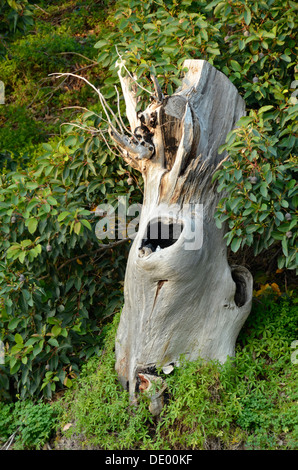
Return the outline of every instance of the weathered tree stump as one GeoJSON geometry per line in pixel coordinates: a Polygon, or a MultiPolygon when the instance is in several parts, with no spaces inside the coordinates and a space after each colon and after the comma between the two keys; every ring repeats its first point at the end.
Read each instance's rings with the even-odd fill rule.
{"type": "Polygon", "coordinates": [[[245,103],[227,77],[204,60],[186,60],[184,64],[188,69],[181,86],[172,96],[163,96],[155,77],[155,96],[145,112],[136,114],[136,84],[131,77],[119,75],[126,104],[127,116],[134,136],[124,135],[111,128],[110,135],[122,152],[125,160],[134,168],[141,172],[144,180],[144,197],[138,232],[131,247],[127,265],[125,281],[125,304],[122,312],[116,340],[116,369],[121,382],[133,397],[142,378],[155,372],[157,367],[163,367],[166,373],[178,364],[182,355],[191,361],[200,357],[224,362],[228,356],[233,356],[237,336],[251,309],[252,293],[252,277],[245,267],[228,265],[226,243],[224,239],[225,228],[219,229],[215,226],[214,213],[219,197],[211,177],[222,161],[228,157],[225,153],[218,155],[218,147],[224,143],[228,133],[245,113],[245,103]]]}

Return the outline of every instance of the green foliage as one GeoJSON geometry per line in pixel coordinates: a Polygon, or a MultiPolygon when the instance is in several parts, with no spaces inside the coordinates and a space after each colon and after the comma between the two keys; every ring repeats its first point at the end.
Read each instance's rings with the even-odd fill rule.
{"type": "Polygon", "coordinates": [[[0,34],[5,36],[10,34],[14,34],[16,31],[20,31],[22,33],[26,32],[34,23],[33,18],[35,7],[28,2],[28,0],[2,0],[0,7],[0,34]]]}
{"type": "MultiPolygon", "coordinates": [[[[138,442],[149,439],[148,423],[152,420],[144,400],[139,407],[130,406],[128,392],[124,391],[118,381],[115,369],[115,360],[114,345],[116,328],[119,320],[119,315],[116,315],[113,322],[106,330],[104,347],[101,358],[93,359],[83,368],[81,376],[71,393],[67,393],[62,410],[61,420],[66,423],[75,416],[76,424],[74,433],[82,433],[86,438],[86,444],[100,445],[104,449],[128,449],[138,446],[138,442]]],[[[74,430],[70,427],[69,434],[74,430]]]]}
{"type": "Polygon", "coordinates": [[[114,194],[126,194],[127,188],[121,175],[126,173],[112,155],[105,154],[98,160],[99,146],[93,141],[87,140],[84,147],[79,146],[85,138],[77,138],[66,141],[70,146],[58,142],[53,148],[49,143],[44,145],[44,152],[33,169],[15,171],[3,174],[1,178],[0,201],[1,236],[0,293],[1,297],[0,312],[1,339],[6,345],[6,366],[0,374],[1,390],[9,390],[9,381],[13,380],[22,398],[42,392],[48,397],[61,386],[71,386],[72,378],[79,373],[79,363],[85,358],[98,353],[101,342],[100,321],[105,316],[109,316],[123,301],[122,286],[127,248],[110,249],[104,258],[101,251],[107,240],[97,240],[94,230],[99,219],[93,209],[110,193],[111,202],[116,198],[114,194]],[[121,173],[116,180],[112,176],[121,173]]]}
{"type": "MultiPolygon", "coordinates": [[[[226,150],[230,156],[216,174],[219,190],[224,192],[215,217],[219,228],[225,221],[228,225],[227,242],[234,253],[245,246],[253,246],[256,255],[273,245],[280,245],[282,252],[278,262],[280,268],[294,269],[298,267],[297,238],[297,179],[295,173],[297,166],[297,72],[296,64],[297,48],[296,34],[297,28],[297,4],[291,1],[272,0],[268,2],[258,2],[254,0],[240,0],[236,2],[216,0],[212,2],[190,0],[186,2],[166,1],[140,1],[128,0],[118,4],[118,28],[125,40],[119,41],[118,32],[113,32],[95,45],[100,51],[98,58],[103,67],[109,67],[111,75],[115,76],[115,62],[118,58],[117,49],[122,56],[127,66],[144,86],[151,90],[150,73],[155,73],[166,94],[171,94],[179,86],[183,61],[188,58],[207,60],[229,77],[245,99],[249,115],[239,122],[240,128],[231,133],[221,151],[226,150]]],[[[110,98],[116,95],[111,78],[107,78],[102,91],[110,98]]],[[[143,99],[147,97],[140,89],[143,99]]],[[[140,99],[139,107],[145,103],[140,99]]]]}
{"type": "Polygon", "coordinates": [[[233,252],[246,245],[253,246],[255,256],[275,243],[281,243],[282,253],[278,260],[278,268],[298,269],[297,234],[298,204],[297,165],[297,140],[295,136],[297,130],[298,104],[287,104],[284,109],[272,110],[273,106],[262,107],[258,112],[252,110],[249,116],[242,118],[239,122],[240,127],[231,132],[227,139],[227,143],[221,148],[229,153],[230,158],[222,164],[222,168],[215,174],[219,184],[218,191],[223,191],[225,195],[221,200],[216,213],[216,222],[219,229],[225,222],[229,228],[225,237],[233,252]]]}
{"type": "Polygon", "coordinates": [[[24,106],[16,105],[12,105],[8,107],[2,106],[0,118],[4,125],[0,129],[1,151],[12,152],[15,154],[21,154],[21,158],[15,158],[16,161],[22,161],[26,157],[26,153],[32,150],[33,145],[46,139],[46,135],[45,126],[40,126],[36,121],[32,113],[24,106]],[[18,139],[15,138],[16,132],[18,135],[18,139]]]}
{"type": "Polygon", "coordinates": [[[14,408],[14,404],[5,404],[2,402],[0,402],[0,442],[3,443],[7,441],[11,435],[15,432],[17,427],[13,413],[14,408]]]}
{"type": "MultiPolygon", "coordinates": [[[[113,32],[95,45],[100,50],[99,61],[104,67],[110,67],[112,72],[117,55],[115,45],[124,56],[127,65],[140,80],[144,74],[147,79],[146,86],[150,86],[148,71],[155,72],[166,93],[171,94],[179,83],[181,65],[186,58],[206,59],[229,77],[243,93],[249,107],[259,106],[273,98],[283,101],[284,83],[289,87],[295,62],[295,3],[290,1],[271,0],[269,3],[243,0],[238,2],[218,1],[211,2],[190,0],[186,2],[166,1],[145,1],[127,0],[117,3],[118,27],[126,41],[119,42],[118,32],[113,32]],[[258,76],[258,82],[252,79],[258,76]]],[[[108,93],[114,92],[110,86],[108,93]]]]}
{"type": "Polygon", "coordinates": [[[0,57],[0,79],[5,85],[5,105],[0,105],[0,134],[1,150],[23,153],[29,153],[31,159],[42,152],[41,143],[47,141],[50,135],[60,135],[60,126],[63,121],[67,121],[75,111],[66,107],[76,105],[91,106],[95,101],[90,89],[77,80],[58,79],[50,74],[58,72],[71,71],[81,73],[86,77],[94,77],[94,81],[98,86],[101,80],[102,72],[95,59],[97,50],[92,47],[96,41],[95,32],[103,34],[108,27],[104,22],[105,18],[105,9],[102,2],[95,5],[91,1],[83,2],[78,0],[70,2],[50,2],[39,2],[35,12],[35,22],[33,31],[25,35],[18,34],[5,43],[3,58],[0,57]]]}
{"type": "Polygon", "coordinates": [[[139,396],[139,406],[129,404],[128,393],[120,387],[114,367],[114,339],[119,316],[115,316],[114,323],[106,331],[105,346],[100,359],[92,359],[84,368],[84,372],[72,391],[67,393],[60,403],[60,426],[64,427],[65,423],[73,423],[65,435],[80,436],[81,446],[98,446],[103,449],[148,449],[152,450],[203,449],[213,448],[224,449],[295,449],[298,441],[298,425],[296,409],[298,369],[291,361],[291,343],[297,334],[298,306],[292,298],[284,297],[277,299],[265,297],[254,305],[253,311],[239,339],[235,358],[231,358],[224,364],[199,360],[191,362],[181,360],[181,367],[175,369],[171,375],[164,376],[168,386],[166,404],[158,420],[148,414],[149,399],[144,395],[139,396]]]}
{"type": "MultiPolygon", "coordinates": [[[[16,39],[10,46],[8,59],[0,63],[0,77],[5,82],[6,104],[1,107],[1,138],[0,223],[0,336],[5,345],[5,365],[0,367],[0,397],[12,400],[17,392],[23,398],[43,395],[48,398],[63,387],[72,387],[72,381],[79,373],[80,364],[94,354],[98,354],[102,341],[102,318],[109,317],[123,301],[123,283],[127,246],[101,251],[105,240],[99,242],[94,232],[99,218],[94,211],[97,205],[103,202],[116,200],[118,194],[130,196],[135,188],[127,185],[125,180],[130,173],[110,151],[106,152],[98,138],[83,133],[75,127],[68,127],[69,133],[59,139],[59,124],[55,115],[48,120],[41,121],[37,115],[48,113],[48,106],[73,104],[74,95],[84,100],[95,113],[100,111],[91,96],[88,87],[78,80],[72,82],[68,96],[62,79],[54,86],[42,86],[36,91],[36,83],[45,85],[45,72],[64,71],[66,67],[83,68],[85,76],[91,71],[97,75],[96,63],[81,53],[92,52],[92,36],[83,34],[91,11],[94,15],[92,21],[98,21],[97,30],[104,29],[100,19],[105,11],[87,2],[70,2],[61,8],[55,1],[48,8],[49,22],[40,19],[40,9],[36,23],[36,34],[16,39]],[[44,129],[57,135],[36,150],[36,143],[45,139],[44,129]],[[81,30],[74,28],[73,15],[82,18],[81,30]],[[71,11],[71,18],[64,17],[71,11]],[[64,18],[63,25],[58,23],[64,18]]],[[[95,119],[89,114],[78,119],[80,126],[95,119]]]]}
{"type": "Polygon", "coordinates": [[[33,449],[39,450],[48,441],[55,431],[56,425],[56,414],[53,406],[47,403],[38,402],[37,405],[30,401],[20,401],[13,404],[6,404],[0,403],[0,442],[4,444],[14,433],[15,435],[13,442],[14,450],[33,449]]]}

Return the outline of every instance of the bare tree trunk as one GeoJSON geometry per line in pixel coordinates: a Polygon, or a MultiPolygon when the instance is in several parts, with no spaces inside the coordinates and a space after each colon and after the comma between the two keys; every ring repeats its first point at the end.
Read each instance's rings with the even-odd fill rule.
{"type": "Polygon", "coordinates": [[[215,225],[214,214],[219,197],[211,177],[222,160],[227,158],[226,153],[218,154],[218,149],[241,116],[245,115],[245,104],[232,83],[209,63],[201,60],[187,60],[184,65],[188,70],[179,89],[171,96],[164,97],[155,78],[155,95],[153,101],[143,113],[136,115],[136,84],[131,77],[123,77],[119,74],[126,103],[127,115],[135,137],[127,137],[112,128],[110,134],[115,143],[121,148],[125,160],[141,172],[144,180],[144,199],[138,232],[131,247],[125,276],[125,301],[116,338],[116,368],[121,382],[133,396],[146,376],[156,372],[156,367],[163,367],[166,373],[179,364],[181,356],[193,361],[199,357],[218,360],[224,362],[228,356],[233,356],[237,336],[251,309],[252,291],[252,277],[244,267],[228,265],[226,243],[223,237],[226,229],[219,230],[215,225]]]}

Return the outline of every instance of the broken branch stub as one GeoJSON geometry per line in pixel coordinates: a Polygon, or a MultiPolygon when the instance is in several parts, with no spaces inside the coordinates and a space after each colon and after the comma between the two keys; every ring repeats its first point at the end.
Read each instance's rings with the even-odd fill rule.
{"type": "Polygon", "coordinates": [[[171,96],[163,96],[155,77],[153,78],[155,93],[149,106],[141,113],[137,113],[136,83],[126,76],[119,75],[127,108],[127,114],[133,136],[123,136],[111,129],[110,134],[115,143],[122,151],[124,159],[141,172],[144,180],[144,197],[138,232],[131,247],[126,270],[125,283],[125,301],[116,338],[116,369],[121,382],[133,396],[140,385],[140,377],[156,373],[156,368],[163,367],[166,371],[179,364],[181,355],[192,361],[200,357],[224,362],[228,356],[233,356],[237,336],[251,309],[252,293],[252,277],[245,267],[228,265],[226,243],[224,239],[225,228],[219,229],[215,226],[214,213],[219,197],[212,179],[214,171],[227,156],[225,153],[219,154],[218,149],[225,141],[227,135],[245,113],[245,104],[232,83],[209,63],[202,60],[186,60],[184,65],[188,70],[179,89],[171,96]]]}

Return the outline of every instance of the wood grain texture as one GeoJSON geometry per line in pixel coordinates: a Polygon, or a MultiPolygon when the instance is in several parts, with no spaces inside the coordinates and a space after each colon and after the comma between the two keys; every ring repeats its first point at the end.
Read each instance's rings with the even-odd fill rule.
{"type": "Polygon", "coordinates": [[[225,153],[219,155],[218,150],[240,117],[245,114],[245,104],[232,83],[209,63],[201,60],[187,60],[184,65],[188,69],[181,86],[174,95],[164,97],[151,103],[143,113],[137,117],[129,79],[121,79],[129,119],[132,129],[140,125],[151,131],[154,154],[148,157],[144,152],[137,155],[130,151],[134,144],[119,145],[129,158],[133,158],[144,179],[144,197],[139,229],[131,248],[128,260],[125,279],[125,304],[122,312],[116,340],[116,367],[121,383],[134,395],[138,387],[139,374],[154,371],[156,367],[178,366],[182,355],[192,361],[200,357],[225,361],[228,356],[233,356],[237,336],[251,309],[252,293],[252,275],[243,267],[230,267],[228,263],[226,243],[224,239],[225,228],[220,230],[215,226],[214,213],[219,197],[214,185],[211,181],[213,173],[223,159],[228,158],[225,153]],[[150,227],[155,229],[155,239],[150,232],[150,227]]]}

